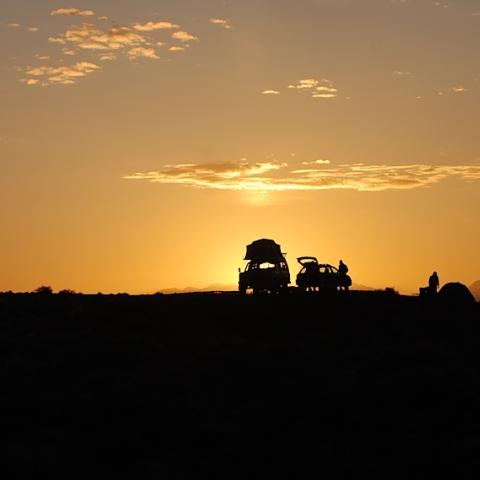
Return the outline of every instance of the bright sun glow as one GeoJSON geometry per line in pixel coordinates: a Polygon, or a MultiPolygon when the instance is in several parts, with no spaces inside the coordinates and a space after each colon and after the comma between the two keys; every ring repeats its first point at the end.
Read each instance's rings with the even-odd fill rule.
{"type": "Polygon", "coordinates": [[[270,205],[274,204],[274,198],[272,192],[267,191],[263,190],[253,190],[251,191],[247,191],[241,192],[241,197],[244,202],[249,205],[258,207],[270,205]]]}

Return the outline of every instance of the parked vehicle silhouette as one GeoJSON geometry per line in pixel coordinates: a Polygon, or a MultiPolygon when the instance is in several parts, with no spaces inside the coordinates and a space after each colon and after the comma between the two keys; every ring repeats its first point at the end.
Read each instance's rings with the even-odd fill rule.
{"type": "Polygon", "coordinates": [[[353,284],[350,276],[341,274],[336,267],[329,264],[319,264],[316,257],[305,256],[297,258],[297,260],[302,267],[296,278],[296,283],[299,288],[304,291],[335,291],[338,289],[343,289],[347,290],[353,284]]]}
{"type": "Polygon", "coordinates": [[[263,291],[273,293],[279,293],[287,291],[290,280],[290,275],[288,265],[285,256],[281,251],[280,245],[269,239],[260,239],[247,246],[247,250],[245,258],[248,262],[244,271],[239,270],[239,291],[244,294],[250,289],[255,293],[263,291]]]}

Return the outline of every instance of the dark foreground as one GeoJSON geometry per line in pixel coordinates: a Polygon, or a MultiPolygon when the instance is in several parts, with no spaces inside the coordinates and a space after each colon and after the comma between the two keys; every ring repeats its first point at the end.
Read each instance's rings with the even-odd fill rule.
{"type": "Polygon", "coordinates": [[[0,295],[1,398],[0,431],[8,443],[2,454],[2,478],[55,477],[73,478],[89,476],[180,479],[205,478],[358,478],[367,474],[389,478],[432,478],[441,472],[455,478],[477,478],[480,471],[480,304],[464,311],[454,308],[436,308],[412,298],[374,294],[354,294],[327,299],[317,295],[243,298],[233,294],[208,294],[138,297],[116,296],[0,295]]]}

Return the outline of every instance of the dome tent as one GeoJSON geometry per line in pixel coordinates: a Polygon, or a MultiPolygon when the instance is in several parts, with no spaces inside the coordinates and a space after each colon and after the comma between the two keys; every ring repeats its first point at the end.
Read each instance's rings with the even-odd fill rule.
{"type": "Polygon", "coordinates": [[[444,285],[440,290],[438,294],[438,300],[445,304],[456,306],[467,306],[475,303],[475,299],[470,291],[464,284],[457,282],[452,282],[444,285]]]}
{"type": "Polygon", "coordinates": [[[284,254],[282,254],[280,245],[274,241],[269,239],[261,239],[253,242],[247,246],[247,252],[246,250],[245,260],[257,262],[263,262],[276,263],[284,260],[284,254]]]}

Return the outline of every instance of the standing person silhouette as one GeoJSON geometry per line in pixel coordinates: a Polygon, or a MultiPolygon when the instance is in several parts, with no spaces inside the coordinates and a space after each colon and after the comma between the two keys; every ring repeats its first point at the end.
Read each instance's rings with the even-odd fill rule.
{"type": "Polygon", "coordinates": [[[435,294],[438,292],[439,284],[439,279],[438,275],[436,271],[434,271],[432,275],[429,278],[429,289],[431,294],[435,294]]]}
{"type": "Polygon", "coordinates": [[[338,270],[339,274],[342,276],[346,275],[348,273],[348,269],[347,265],[342,261],[344,260],[340,260],[338,270]]]}
{"type": "Polygon", "coordinates": [[[344,260],[340,260],[338,268],[339,280],[339,285],[340,289],[347,290],[348,290],[348,284],[347,280],[348,266],[342,261],[344,260]]]}

